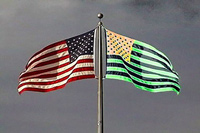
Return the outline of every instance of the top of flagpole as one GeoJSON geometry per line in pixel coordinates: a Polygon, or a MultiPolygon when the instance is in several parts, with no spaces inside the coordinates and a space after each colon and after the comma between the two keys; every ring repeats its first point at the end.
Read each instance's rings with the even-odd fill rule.
{"type": "Polygon", "coordinates": [[[102,25],[101,19],[103,18],[103,14],[101,13],[100,12],[97,16],[99,19],[99,25],[102,25]]]}
{"type": "Polygon", "coordinates": [[[101,13],[99,13],[98,16],[99,19],[103,18],[103,14],[101,13]]]}

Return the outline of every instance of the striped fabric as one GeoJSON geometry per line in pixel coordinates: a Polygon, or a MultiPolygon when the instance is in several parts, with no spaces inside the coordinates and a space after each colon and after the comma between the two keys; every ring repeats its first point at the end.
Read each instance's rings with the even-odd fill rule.
{"type": "Polygon", "coordinates": [[[134,84],[136,88],[152,92],[156,92],[175,91],[178,95],[180,91],[179,79],[178,75],[174,70],[173,72],[173,67],[169,59],[161,52],[152,46],[143,42],[138,41],[118,34],[106,29],[107,41],[107,62],[106,79],[116,79],[125,81],[130,82],[134,84]]]}
{"type": "Polygon", "coordinates": [[[93,55],[94,37],[94,30],[88,32],[78,36],[52,44],[44,48],[32,56],[28,62],[24,71],[20,74],[19,81],[18,91],[20,94],[25,91],[29,91],[46,92],[64,88],[66,84],[73,81],[78,80],[89,78],[95,78],[94,71],[93,55]]]}

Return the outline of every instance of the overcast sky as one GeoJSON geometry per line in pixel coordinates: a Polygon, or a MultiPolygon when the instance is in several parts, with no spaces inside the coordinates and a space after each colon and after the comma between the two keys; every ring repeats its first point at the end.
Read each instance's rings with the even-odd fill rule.
{"type": "Polygon", "coordinates": [[[17,92],[18,80],[18,76],[24,69],[25,65],[30,57],[36,52],[42,48],[54,42],[72,37],[95,28],[98,22],[97,15],[100,11],[104,14],[103,23],[105,27],[113,31],[132,38],[151,44],[168,56],[180,77],[181,93],[177,96],[175,92],[155,93],[146,92],[135,88],[133,84],[126,82],[115,80],[104,80],[104,115],[105,133],[199,133],[200,129],[200,92],[199,88],[200,78],[200,61],[199,57],[200,45],[200,0],[98,0],[30,0],[1,0],[0,3],[0,133],[95,133],[97,130],[97,79],[84,80],[70,83],[63,89],[47,93],[25,92],[20,96],[17,92]]]}

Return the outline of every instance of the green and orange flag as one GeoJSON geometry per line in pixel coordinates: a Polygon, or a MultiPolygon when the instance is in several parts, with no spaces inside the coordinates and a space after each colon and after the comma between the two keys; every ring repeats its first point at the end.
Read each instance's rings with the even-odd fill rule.
{"type": "Polygon", "coordinates": [[[130,82],[134,84],[136,88],[152,92],[156,92],[175,91],[178,95],[180,91],[179,78],[178,74],[174,71],[171,63],[167,56],[152,46],[143,42],[123,36],[106,29],[107,51],[107,60],[106,79],[116,79],[125,81],[130,82]]]}

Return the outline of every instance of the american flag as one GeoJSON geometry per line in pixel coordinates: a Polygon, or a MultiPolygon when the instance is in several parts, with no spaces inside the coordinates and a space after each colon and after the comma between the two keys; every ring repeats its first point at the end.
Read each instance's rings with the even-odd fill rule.
{"type": "Polygon", "coordinates": [[[55,90],[64,88],[67,83],[78,80],[89,78],[95,78],[94,71],[93,55],[94,37],[94,30],[88,32],[56,43],[49,45],[33,55],[28,62],[24,71],[20,74],[19,81],[18,91],[20,94],[25,91],[48,92],[55,90]]]}

